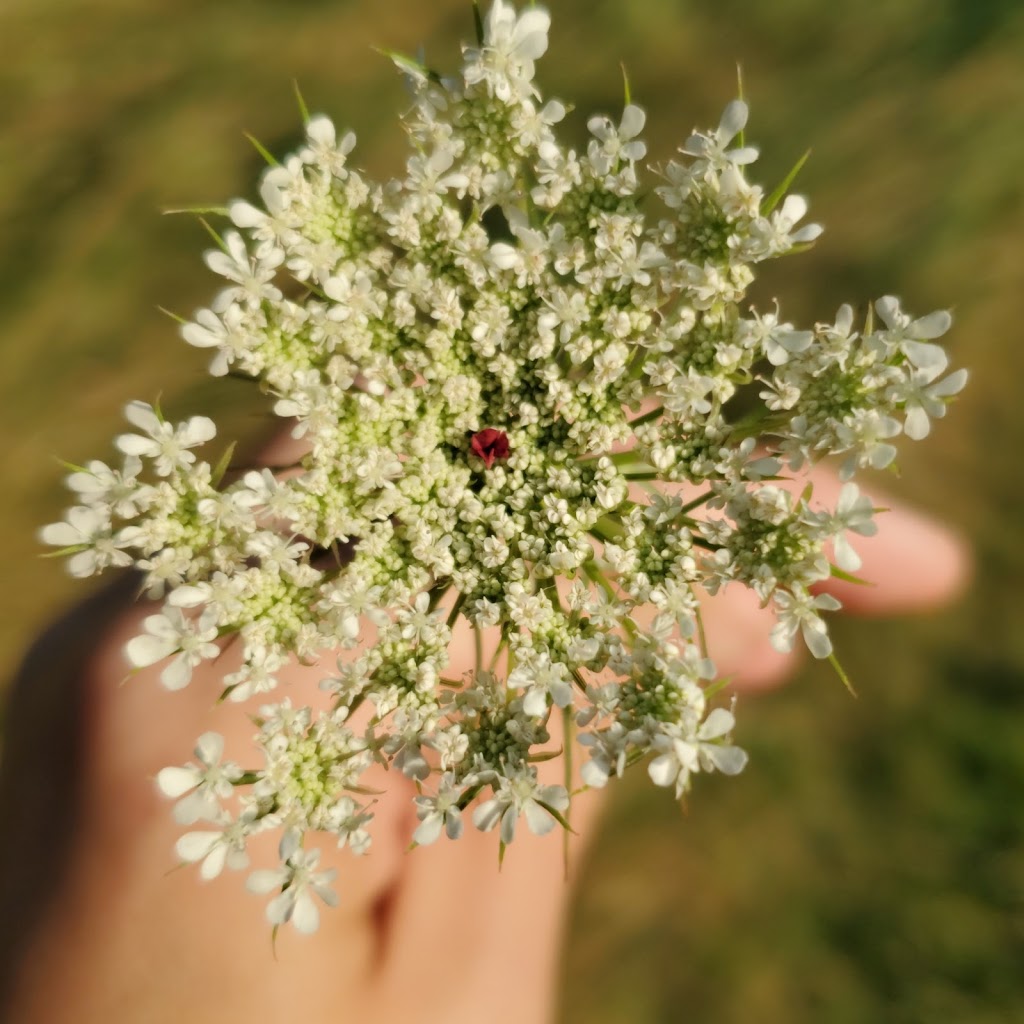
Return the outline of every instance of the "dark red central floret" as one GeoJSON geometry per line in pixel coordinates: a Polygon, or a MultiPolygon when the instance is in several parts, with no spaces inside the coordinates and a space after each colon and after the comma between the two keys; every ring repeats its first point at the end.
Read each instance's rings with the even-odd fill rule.
{"type": "Polygon", "coordinates": [[[472,435],[470,442],[471,449],[485,464],[489,470],[495,461],[506,459],[509,454],[509,444],[507,436],[504,432],[493,428],[486,428],[472,435]]]}

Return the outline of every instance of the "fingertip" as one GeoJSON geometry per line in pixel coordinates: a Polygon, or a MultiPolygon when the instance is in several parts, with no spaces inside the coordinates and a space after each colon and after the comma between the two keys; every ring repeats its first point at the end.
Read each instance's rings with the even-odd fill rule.
{"type": "Polygon", "coordinates": [[[753,693],[775,689],[787,681],[797,669],[802,657],[797,651],[781,652],[773,648],[766,635],[764,643],[748,653],[746,660],[737,670],[732,685],[737,692],[753,693]]]}
{"type": "Polygon", "coordinates": [[[964,591],[972,574],[972,560],[969,546],[963,536],[930,516],[905,505],[896,505],[877,517],[879,530],[875,536],[857,541],[855,545],[862,557],[863,564],[856,574],[867,586],[840,580],[831,580],[826,589],[842,601],[846,609],[860,614],[881,615],[930,610],[948,603],[964,591]]]}
{"type": "Polygon", "coordinates": [[[775,620],[771,610],[765,608],[752,590],[733,585],[720,592],[716,597],[703,601],[702,616],[708,651],[715,665],[718,676],[731,679],[734,690],[748,692],[775,688],[794,672],[799,655],[794,652],[780,652],[771,643],[771,630],[775,620]]]}

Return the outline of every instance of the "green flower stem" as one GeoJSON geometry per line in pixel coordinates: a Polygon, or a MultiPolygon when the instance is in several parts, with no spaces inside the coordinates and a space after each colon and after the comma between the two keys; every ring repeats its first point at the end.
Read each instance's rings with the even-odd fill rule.
{"type": "Polygon", "coordinates": [[[708,649],[707,638],[701,610],[699,604],[695,610],[694,617],[696,622],[698,638],[698,643],[702,657],[708,658],[708,649]]]}
{"type": "Polygon", "coordinates": [[[508,633],[506,627],[503,625],[500,639],[489,664],[488,671],[493,673],[495,670],[501,655],[508,644],[508,633]]]}
{"type": "Polygon", "coordinates": [[[450,588],[450,584],[446,582],[434,586],[428,593],[429,597],[428,610],[433,612],[450,588]]]}
{"type": "Polygon", "coordinates": [[[658,407],[630,421],[630,427],[634,429],[639,426],[657,419],[663,415],[664,411],[663,405],[658,407]]]}
{"type": "MultiPolygon", "coordinates": [[[[684,515],[698,508],[703,505],[714,496],[714,491],[708,491],[703,494],[683,505],[680,511],[684,515]]],[[[693,521],[688,519],[688,525],[693,521]]]]}
{"type": "Polygon", "coordinates": [[[456,599],[447,620],[447,624],[449,628],[453,627],[459,615],[464,604],[466,595],[460,592],[456,599]]]}

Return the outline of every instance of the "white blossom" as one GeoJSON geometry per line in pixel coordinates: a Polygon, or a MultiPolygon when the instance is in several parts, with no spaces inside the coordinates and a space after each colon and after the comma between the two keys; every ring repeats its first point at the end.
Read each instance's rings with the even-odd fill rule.
{"type": "Polygon", "coordinates": [[[162,419],[150,405],[134,400],[125,407],[125,416],[131,424],[142,430],[144,434],[123,434],[115,439],[116,446],[127,455],[152,459],[155,472],[162,476],[168,476],[175,468],[186,469],[196,462],[196,456],[189,450],[210,440],[216,435],[215,425],[208,417],[196,416],[175,426],[162,419]]]}
{"type": "Polygon", "coordinates": [[[494,797],[479,805],[473,815],[473,824],[482,831],[489,831],[500,823],[501,841],[507,844],[513,842],[518,816],[523,815],[531,832],[541,837],[551,831],[558,822],[553,812],[563,813],[569,805],[569,797],[564,787],[555,785],[539,785],[535,770],[524,767],[508,777],[499,779],[499,786],[494,797]]]}
{"type": "Polygon", "coordinates": [[[148,616],[143,621],[144,633],[130,640],[125,648],[126,657],[133,667],[140,668],[155,664],[174,655],[172,659],[161,671],[160,680],[170,690],[182,689],[190,681],[193,669],[203,661],[217,657],[221,650],[214,641],[218,634],[215,609],[206,609],[198,620],[189,620],[177,607],[168,607],[164,612],[148,616]]]}
{"type": "Polygon", "coordinates": [[[462,836],[465,819],[511,843],[520,817],[539,836],[566,822],[567,789],[540,783],[536,764],[565,754],[552,739],[553,715],[577,724],[584,785],[598,788],[642,762],[653,782],[683,796],[699,772],[740,772],[747,755],[732,743],[733,711],[708,705],[719,686],[699,621],[702,595],[745,587],[777,617],[769,638],[779,652],[802,640],[816,658],[833,655],[824,616],[840,604],[821,589],[832,575],[858,571],[857,538],[873,535],[875,509],[852,481],[863,470],[893,466],[900,436],[923,439],[967,381],[937,342],[952,322],[942,310],[917,319],[886,295],[862,325],[844,304],[831,322],[803,328],[785,319],[778,304],[758,313],[747,298],[760,264],[816,239],[802,195],[766,196],[752,176],[758,150],[744,139],[750,113],[744,100],[729,102],[715,128],[694,133],[649,185],[643,109],[629,98],[619,120],[594,115],[581,153],[559,136],[568,104],[541,96],[534,65],[548,48],[549,12],[494,0],[458,74],[443,78],[417,62],[396,56],[412,90],[406,162],[390,180],[372,181],[354,166],[355,136],[322,113],[308,118],[301,146],[261,174],[258,199],[231,201],[221,246],[204,256],[221,289],[179,329],[185,343],[211,352],[210,374],[250,377],[295,444],[279,465],[249,466],[228,449],[205,462],[196,450],[217,432],[205,415],[174,422],[141,401],[125,409],[132,431],[115,438],[122,465],[92,459],[68,474],[73,507],[39,533],[77,577],[132,566],[152,607],[124,652],[135,669],[155,665],[166,688],[209,682],[206,698],[256,730],[244,764],[214,732],[200,736],[192,763],[162,769],[156,782],[186,829],[175,850],[206,879],[247,866],[250,839],[269,831],[280,837],[280,866],[251,874],[248,887],[269,895],[268,920],[310,933],[335,895],[305,837],[322,832],[358,856],[372,848],[374,785],[364,773],[376,764],[415,783],[416,845],[462,836]],[[801,475],[835,456],[845,483],[833,506],[822,506],[801,475]]]}
{"type": "Polygon", "coordinates": [[[279,894],[272,899],[266,909],[267,919],[275,928],[290,922],[297,931],[304,934],[313,934],[319,928],[319,910],[314,896],[330,907],[337,905],[337,895],[330,886],[337,874],[336,869],[316,871],[320,855],[319,850],[307,851],[300,848],[295,833],[288,832],[282,840],[280,850],[282,864],[280,868],[254,871],[246,882],[249,890],[258,894],[265,894],[280,888],[279,894]]]}
{"type": "Polygon", "coordinates": [[[157,787],[164,796],[179,799],[174,809],[175,819],[181,824],[189,825],[201,820],[215,822],[221,818],[221,802],[231,795],[234,785],[243,773],[236,763],[221,761],[224,749],[224,739],[219,733],[207,732],[198,738],[194,753],[200,765],[190,764],[183,767],[166,767],[157,774],[157,787]]]}

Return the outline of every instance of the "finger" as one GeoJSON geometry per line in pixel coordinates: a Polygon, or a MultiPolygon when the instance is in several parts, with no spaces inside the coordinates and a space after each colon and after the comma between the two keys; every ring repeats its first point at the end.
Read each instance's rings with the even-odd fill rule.
{"type": "MultiPolygon", "coordinates": [[[[450,986],[451,996],[444,1006],[450,1020],[487,1004],[489,1022],[497,1023],[528,1020],[543,1022],[551,1004],[571,884],[566,883],[563,837],[557,830],[543,837],[533,836],[521,819],[499,871],[497,835],[477,832],[467,821],[466,833],[454,843],[444,840],[412,852],[395,895],[386,954],[378,982],[382,993],[426,991],[436,986],[436,979],[451,974],[452,957],[457,954],[459,969],[450,986]],[[494,1001],[495,988],[514,963],[515,985],[503,986],[500,1001],[494,1001]]],[[[574,797],[570,820],[576,835],[569,837],[569,874],[574,878],[579,861],[594,833],[604,797],[600,792],[590,791],[574,797]]],[[[561,760],[539,765],[542,784],[562,782],[561,760]]],[[[552,747],[563,742],[557,711],[551,718],[552,747]]]]}
{"type": "Polygon", "coordinates": [[[701,616],[708,653],[714,663],[717,675],[722,678],[730,678],[735,689],[753,691],[777,686],[792,674],[802,657],[802,651],[779,652],[771,643],[769,638],[776,619],[770,610],[763,607],[757,595],[750,589],[731,584],[714,597],[708,597],[701,601],[701,616]]]}
{"type": "MultiPolygon", "coordinates": [[[[878,531],[874,536],[852,538],[863,563],[856,575],[865,582],[860,584],[834,578],[816,587],[839,597],[846,612],[862,615],[900,614],[937,606],[949,601],[963,588],[970,574],[970,557],[962,538],[932,518],[876,490],[867,493],[875,508],[884,509],[877,516],[878,531]]],[[[777,685],[790,675],[803,655],[802,647],[786,654],[774,649],[769,636],[776,619],[769,608],[763,608],[753,591],[733,585],[701,604],[708,649],[721,676],[732,677],[738,689],[758,689],[777,685]]],[[[797,494],[810,482],[814,485],[812,507],[835,508],[843,484],[829,466],[818,466],[808,475],[780,484],[797,494]]]]}
{"type": "MultiPolygon", "coordinates": [[[[187,688],[170,693],[158,682],[162,663],[139,671],[125,681],[127,668],[122,651],[124,643],[138,632],[146,609],[137,609],[119,620],[99,651],[87,685],[91,710],[86,739],[84,806],[96,834],[127,852],[146,845],[153,859],[148,869],[157,875],[177,865],[174,847],[179,836],[190,829],[173,822],[172,803],[160,793],[154,781],[162,768],[189,763],[198,737],[212,730],[225,738],[224,759],[239,764],[244,771],[259,770],[266,762],[252,717],[263,703],[290,698],[296,706],[309,705],[317,714],[327,709],[331,699],[317,686],[333,664],[334,654],[325,654],[318,665],[289,664],[279,674],[279,689],[241,704],[220,700],[224,675],[239,667],[241,652],[238,644],[217,660],[198,665],[187,688]]],[[[381,894],[390,887],[398,873],[413,818],[413,784],[375,763],[359,779],[370,795],[364,799],[374,817],[372,855],[356,856],[348,850],[338,851],[328,836],[317,843],[325,867],[336,867],[346,882],[339,890],[341,914],[370,914],[381,894]]],[[[276,835],[250,843],[253,868],[277,867],[276,835]]],[[[367,707],[348,724],[360,736],[372,708],[367,707]]],[[[194,868],[184,871],[199,885],[194,868]]],[[[231,883],[241,890],[239,878],[231,883]]]]}
{"type": "Polygon", "coordinates": [[[889,615],[928,609],[944,604],[961,592],[970,577],[970,555],[962,538],[932,518],[898,502],[891,501],[880,493],[871,495],[875,506],[889,509],[877,515],[878,531],[873,537],[856,539],[855,546],[863,563],[856,575],[871,585],[865,586],[836,579],[829,581],[827,590],[841,600],[846,610],[860,615],[889,615]]]}

